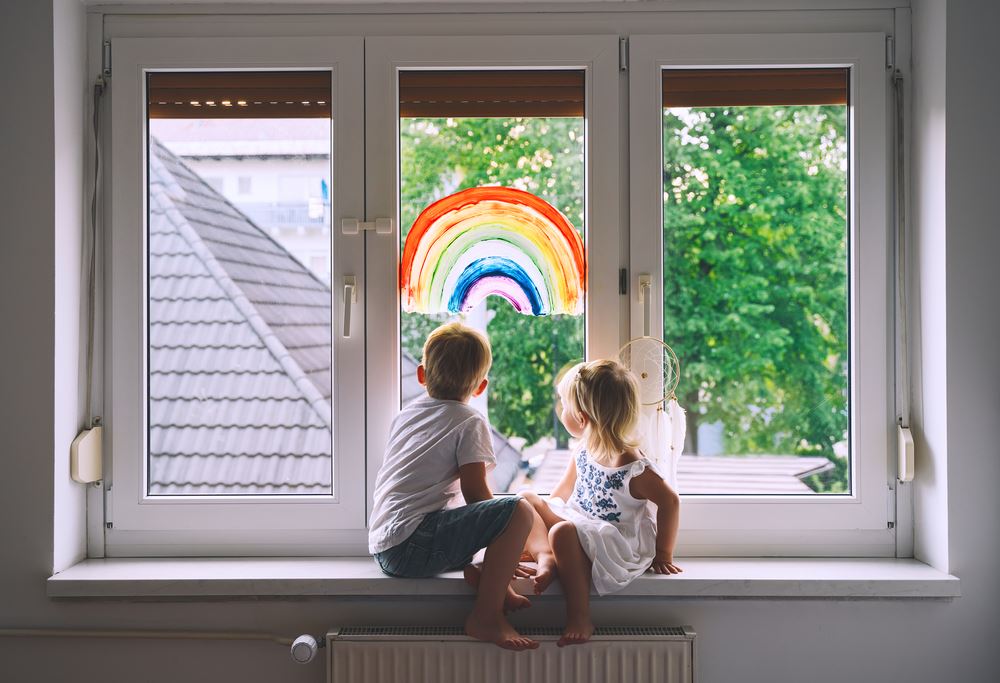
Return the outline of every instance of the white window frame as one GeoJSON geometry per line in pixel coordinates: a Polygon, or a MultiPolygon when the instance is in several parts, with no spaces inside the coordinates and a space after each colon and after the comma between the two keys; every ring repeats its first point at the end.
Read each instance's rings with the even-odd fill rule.
{"type": "MultiPolygon", "coordinates": [[[[332,232],[338,234],[341,217],[398,217],[397,102],[394,69],[400,66],[476,67],[579,66],[587,68],[588,356],[612,357],[622,343],[641,333],[642,312],[634,298],[638,273],[652,273],[655,300],[662,296],[661,255],[662,167],[661,141],[660,69],[664,66],[844,65],[852,68],[852,235],[852,435],[856,466],[851,497],[685,498],[678,552],[683,555],[890,556],[895,552],[890,486],[894,476],[890,383],[890,298],[887,73],[884,68],[884,34],[631,35],[627,73],[619,72],[618,35],[571,36],[363,37],[365,23],[325,20],[295,29],[313,38],[182,38],[112,37],[114,72],[111,84],[110,214],[106,357],[110,367],[105,391],[108,463],[105,551],[108,556],[179,555],[366,555],[365,525],[390,420],[398,409],[398,290],[397,284],[398,237],[367,234],[333,248],[334,321],[342,315],[338,284],[349,271],[360,279],[355,315],[371,311],[361,334],[346,342],[334,330],[338,359],[353,358],[336,381],[335,412],[354,402],[354,433],[348,444],[335,441],[334,454],[354,452],[358,485],[348,493],[361,501],[355,513],[339,517],[332,505],[311,500],[191,500],[162,505],[129,492],[129,482],[140,482],[139,453],[145,450],[144,242],[145,210],[145,142],[141,68],[330,68],[336,71],[334,109],[342,129],[365,134],[335,136],[332,232]],[[630,299],[618,295],[618,268],[628,266],[630,299]],[[620,153],[627,123],[628,166],[620,153]],[[619,188],[627,188],[628,207],[621,200],[619,188]],[[206,518],[220,521],[206,529],[206,518]]],[[[157,29],[158,19],[136,22],[142,31],[169,35],[188,28],[157,29]]],[[[269,27],[264,23],[224,30],[268,35],[269,27]]],[[[661,306],[653,305],[652,329],[662,329],[661,306]]],[[[469,32],[483,31],[470,21],[469,32]]]]}
{"type": "MultiPolygon", "coordinates": [[[[887,100],[889,88],[885,63],[885,35],[881,33],[813,34],[633,36],[630,41],[630,251],[632,292],[641,273],[652,274],[653,301],[650,330],[663,330],[662,309],[662,68],[814,66],[851,68],[849,104],[850,158],[849,192],[850,328],[850,375],[852,494],[841,496],[684,496],[678,552],[683,555],[842,555],[891,556],[896,554],[890,491],[892,431],[889,356],[891,330],[889,236],[888,129],[887,100]]],[[[642,335],[643,308],[634,294],[630,306],[632,336],[642,335]]]]}
{"type": "MultiPolygon", "coordinates": [[[[618,270],[621,260],[619,170],[619,39],[617,35],[582,36],[376,37],[366,39],[367,217],[392,217],[396,226],[399,220],[398,99],[398,70],[410,68],[578,68],[586,70],[585,224],[588,261],[586,349],[591,358],[614,356],[618,348],[622,299],[618,293],[618,270]]],[[[392,417],[398,412],[400,391],[399,344],[398,232],[391,236],[367,235],[367,244],[369,361],[368,368],[368,481],[374,481],[381,463],[392,417]]]]}
{"type": "Polygon", "coordinates": [[[339,226],[341,217],[360,217],[363,211],[364,182],[357,170],[363,165],[363,39],[356,37],[307,38],[125,38],[113,40],[112,57],[115,69],[111,85],[111,229],[109,243],[110,275],[107,308],[111,317],[106,355],[109,365],[110,411],[107,422],[111,477],[107,482],[105,551],[108,556],[164,555],[327,554],[335,547],[347,552],[364,553],[366,548],[365,491],[354,483],[364,480],[364,432],[356,426],[364,423],[364,402],[357,389],[364,383],[364,355],[363,292],[360,297],[351,338],[338,334],[344,305],[337,286],[347,274],[363,277],[363,241],[332,230],[332,293],[334,361],[333,496],[146,496],[147,428],[146,308],[147,286],[146,259],[147,205],[145,75],[148,70],[186,70],[319,69],[331,71],[333,124],[332,136],[333,226],[339,226]]]}

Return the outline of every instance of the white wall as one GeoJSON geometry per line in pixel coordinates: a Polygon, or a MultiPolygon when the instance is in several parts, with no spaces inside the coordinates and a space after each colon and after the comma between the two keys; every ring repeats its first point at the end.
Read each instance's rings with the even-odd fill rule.
{"type": "MultiPolygon", "coordinates": [[[[928,168],[914,174],[914,187],[934,193],[941,148],[934,141],[946,108],[947,146],[944,150],[944,233],[939,202],[918,200],[917,229],[923,237],[920,262],[947,278],[943,308],[922,318],[925,329],[938,319],[946,325],[946,339],[932,346],[945,356],[947,375],[936,379],[947,400],[946,426],[930,418],[929,399],[923,403],[924,434],[933,432],[934,468],[947,463],[947,566],[962,579],[963,597],[953,601],[601,600],[594,607],[598,623],[693,624],[700,634],[700,683],[757,682],[996,681],[1000,670],[1000,580],[1000,499],[995,490],[1000,479],[1000,380],[996,352],[1000,328],[995,292],[1000,291],[1000,269],[993,263],[1000,239],[994,205],[1000,98],[991,69],[1000,62],[1000,43],[991,34],[1000,23],[1000,10],[987,0],[948,3],[946,16],[928,3],[916,4],[917,52],[933,64],[917,71],[915,91],[938,92],[943,55],[926,40],[940,41],[947,25],[945,94],[915,98],[918,139],[932,142],[920,158],[928,168]]],[[[0,251],[0,359],[0,423],[6,479],[0,510],[0,627],[259,629],[286,633],[319,632],[334,623],[455,623],[467,605],[460,601],[346,599],[191,602],[55,601],[45,598],[44,581],[53,567],[53,480],[53,462],[64,463],[64,440],[77,418],[60,393],[73,385],[67,354],[55,339],[64,292],[55,293],[55,258],[63,266],[72,260],[55,244],[78,226],[57,218],[56,200],[65,189],[56,183],[54,73],[73,67],[70,57],[55,51],[61,67],[53,65],[53,9],[32,0],[7,0],[0,8],[0,58],[18,67],[2,71],[3,93],[18,93],[20,107],[0,106],[0,219],[3,247],[0,251]]],[[[269,644],[0,640],[0,679],[15,681],[312,681],[323,681],[322,666],[295,667],[283,649],[269,644]]],[[[560,603],[547,598],[522,617],[525,622],[559,624],[560,603]]],[[[938,371],[940,358],[926,357],[921,364],[926,376],[938,371]]],[[[76,14],[61,3],[55,13],[65,18],[76,14]]],[[[921,278],[922,286],[941,285],[921,278]]]]}
{"type": "Polygon", "coordinates": [[[919,0],[914,5],[912,73],[912,125],[909,130],[911,159],[910,208],[911,261],[915,266],[910,278],[911,304],[917,313],[911,321],[913,372],[913,428],[918,445],[914,460],[920,476],[915,479],[915,525],[914,552],[916,556],[944,571],[948,570],[947,460],[948,410],[947,377],[946,252],[946,143],[948,136],[946,120],[946,4],[937,0],[919,0]]]}

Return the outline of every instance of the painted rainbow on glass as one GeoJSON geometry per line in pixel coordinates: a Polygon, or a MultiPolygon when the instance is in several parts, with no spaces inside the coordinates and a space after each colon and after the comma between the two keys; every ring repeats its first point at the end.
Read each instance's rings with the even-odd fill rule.
{"type": "Polygon", "coordinates": [[[403,311],[424,313],[456,313],[469,311],[491,294],[504,298],[520,313],[537,316],[556,314],[579,315],[583,313],[586,282],[586,263],[582,238],[562,213],[550,204],[531,193],[508,187],[478,187],[460,191],[435,202],[422,211],[407,234],[400,265],[400,282],[403,311]]]}

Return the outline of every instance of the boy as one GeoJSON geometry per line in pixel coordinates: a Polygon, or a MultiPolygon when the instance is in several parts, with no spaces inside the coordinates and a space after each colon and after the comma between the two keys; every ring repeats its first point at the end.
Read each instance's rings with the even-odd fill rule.
{"type": "Polygon", "coordinates": [[[513,592],[509,584],[529,535],[544,544],[544,531],[530,505],[519,497],[494,498],[486,481],[486,471],[496,465],[490,430],[484,417],[467,403],[485,390],[492,358],[489,343],[481,333],[456,322],[440,326],[428,336],[423,349],[423,363],[417,367],[417,378],[427,393],[403,408],[393,422],[384,460],[377,478],[372,516],[369,526],[369,548],[385,574],[418,579],[467,566],[478,549],[487,548],[481,572],[466,573],[472,584],[478,582],[476,602],[464,626],[468,636],[514,650],[535,649],[539,643],[520,635],[504,617],[504,607],[526,606],[527,600],[513,592]],[[449,504],[461,493],[467,505],[449,508],[449,504]]]}

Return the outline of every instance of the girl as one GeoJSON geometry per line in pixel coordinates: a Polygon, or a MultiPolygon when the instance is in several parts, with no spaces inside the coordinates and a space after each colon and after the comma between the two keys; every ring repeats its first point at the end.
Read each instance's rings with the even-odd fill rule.
{"type": "Polygon", "coordinates": [[[638,388],[634,376],[616,361],[600,360],[576,365],[559,384],[560,405],[556,409],[570,434],[583,440],[583,446],[571,461],[564,476],[546,502],[534,493],[526,495],[548,528],[557,571],[566,594],[567,626],[557,645],[581,644],[590,638],[594,628],[590,618],[589,601],[591,580],[599,596],[618,591],[651,567],[658,574],[676,574],[682,570],[672,561],[679,520],[679,497],[645,459],[630,438],[639,417],[638,388]],[[647,501],[656,506],[656,524],[652,519],[647,501]]]}

